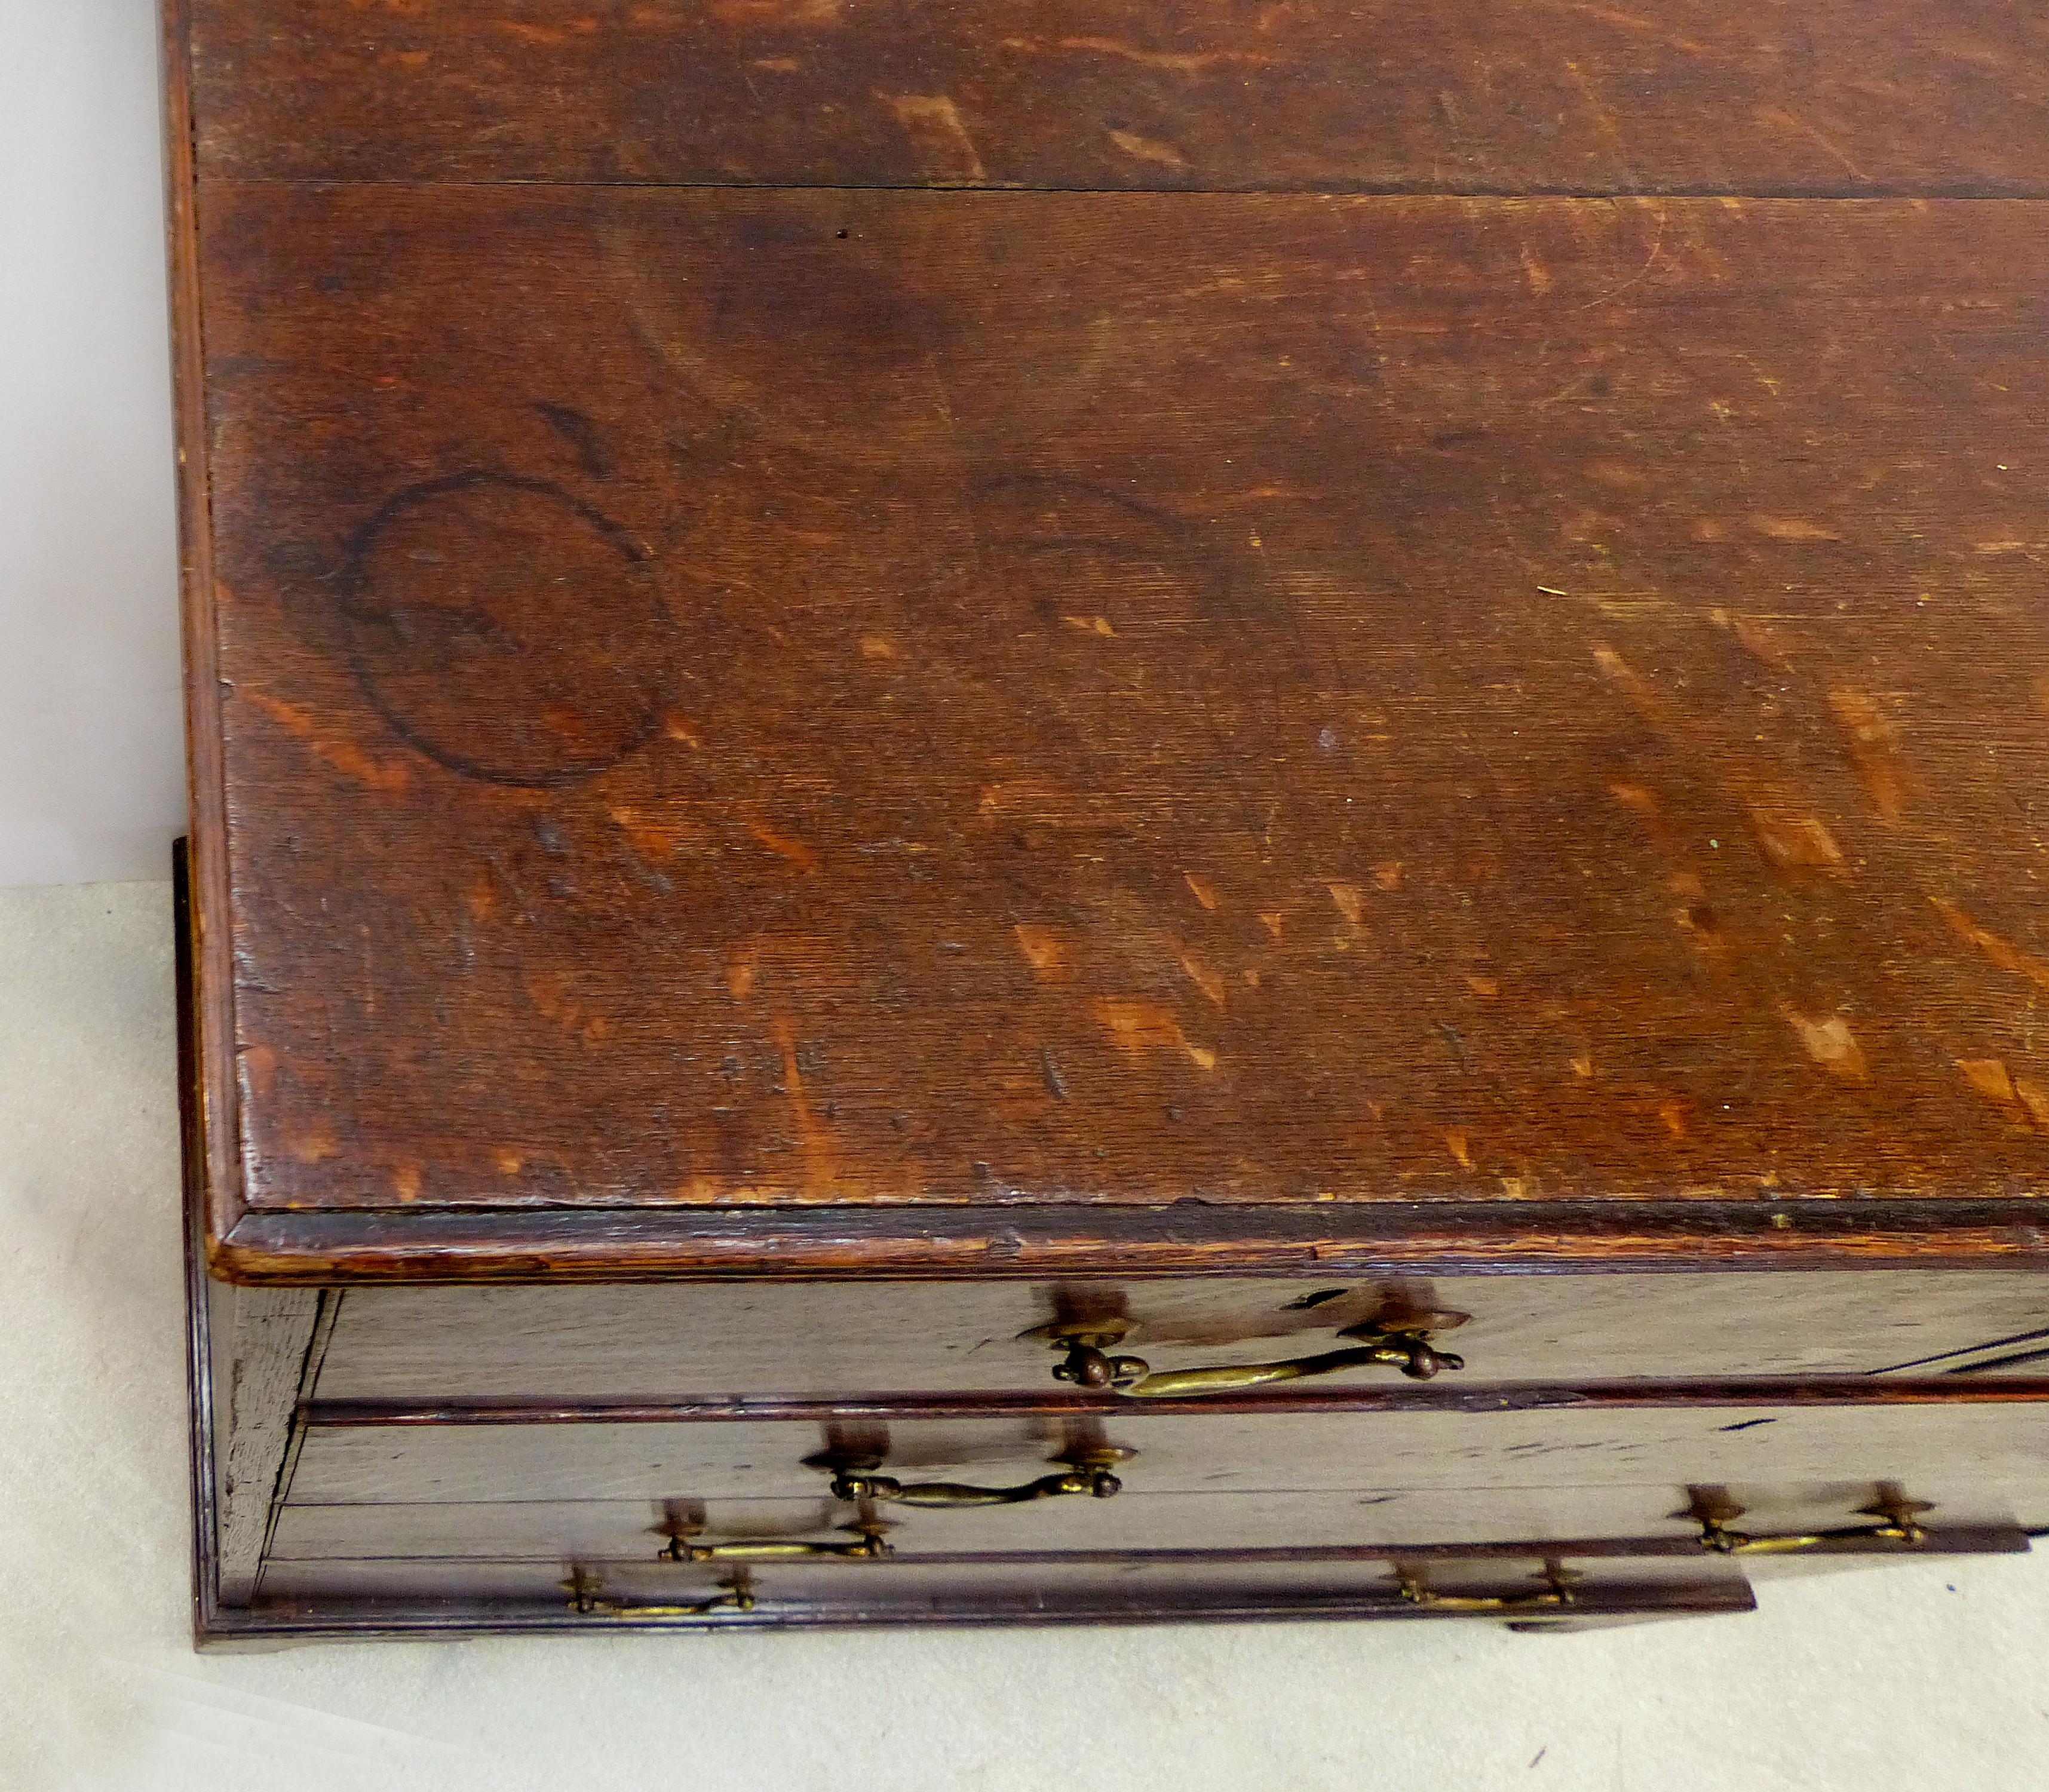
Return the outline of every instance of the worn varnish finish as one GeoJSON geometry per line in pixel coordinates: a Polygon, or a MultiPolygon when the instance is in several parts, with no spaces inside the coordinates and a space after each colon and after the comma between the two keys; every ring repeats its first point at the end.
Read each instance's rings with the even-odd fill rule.
{"type": "Polygon", "coordinates": [[[2036,204],[1833,204],[403,189],[301,189],[216,185],[206,253],[223,672],[246,1191],[255,1206],[1597,1198],[2028,1195],[2049,1162],[2049,1101],[2029,1044],[2043,982],[2028,901],[2039,845],[2026,796],[2049,768],[2026,629],[2049,401],[2041,356],[2049,214],[2036,204]]]}
{"type": "Polygon", "coordinates": [[[2006,1547],[2041,1513],[2041,1208],[2049,1141],[2036,792],[2049,763],[2049,643],[2039,611],[2049,428],[2049,31],[2003,2],[1442,6],[911,1],[881,14],[835,0],[168,2],[167,74],[195,829],[186,1128],[196,1246],[247,1292],[194,1288],[200,1627],[212,1638],[616,1627],[1413,1615],[1444,1609],[1360,1550],[1405,1538],[1475,1612],[1562,1623],[1747,1605],[1739,1570],[1685,1557],[1688,1483],[1741,1484],[1754,1510],[1825,1514],[1846,1483],[1914,1483],[1939,1515],[1918,1549],[2006,1547]],[[625,1513],[710,1502],[714,1528],[832,1514],[808,1453],[861,1432],[897,1470],[1034,1479],[1078,1436],[1137,1448],[1121,1497],[918,1515],[916,1563],[775,1566],[744,1597],[711,1569],[613,1564],[625,1513]],[[1469,1366],[1422,1386],[1371,1370],[1160,1405],[1054,1390],[1028,1324],[1099,1306],[1162,1368],[1323,1349],[1388,1285],[1437,1277],[1469,1366]],[[1495,1596],[1545,1537],[1593,1558],[1570,1614],[1495,1596]]]}
{"type": "Polygon", "coordinates": [[[383,0],[340,10],[317,0],[202,0],[192,8],[201,150],[210,169],[294,178],[1421,190],[2039,192],[2049,187],[2049,146],[2039,126],[2049,37],[2039,15],[2002,0],[1808,0],[1797,6],[1746,6],[1732,0],[1648,0],[1615,7],[1561,0],[1510,7],[1453,0],[1421,10],[1393,0],[1180,0],[1138,8],[1071,0],[861,6],[851,0],[383,0]]]}

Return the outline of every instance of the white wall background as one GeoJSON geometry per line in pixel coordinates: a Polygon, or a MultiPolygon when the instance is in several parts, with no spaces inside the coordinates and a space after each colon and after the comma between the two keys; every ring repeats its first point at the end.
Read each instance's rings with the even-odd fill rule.
{"type": "Polygon", "coordinates": [[[184,824],[182,723],[154,0],[0,0],[0,885],[166,877],[169,843],[184,824]]]}

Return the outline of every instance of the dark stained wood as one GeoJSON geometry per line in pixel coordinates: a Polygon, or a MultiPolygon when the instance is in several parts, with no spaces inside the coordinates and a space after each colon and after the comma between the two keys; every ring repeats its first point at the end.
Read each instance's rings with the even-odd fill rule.
{"type": "Polygon", "coordinates": [[[2012,0],[1816,0],[1767,6],[1729,0],[1548,0],[1509,6],[1476,0],[1179,0],[1141,7],[1075,0],[504,0],[201,1],[193,7],[202,165],[208,172],[310,178],[1452,190],[2041,192],[2049,189],[2049,33],[2037,10],[2012,0]]]}
{"type": "Polygon", "coordinates": [[[166,238],[177,448],[181,595],[186,710],[189,807],[195,822],[192,837],[173,847],[179,914],[181,1048],[189,1058],[184,1147],[203,1174],[209,1241],[226,1235],[243,1211],[239,1160],[235,1142],[235,1068],[231,976],[232,929],[227,838],[220,824],[226,747],[220,725],[218,610],[212,558],[212,501],[206,412],[209,370],[205,358],[192,117],[185,39],[187,26],[185,0],[162,0],[166,238]]]}
{"type": "MultiPolygon", "coordinates": [[[[1298,1561],[1149,1564],[1130,1560],[1005,1564],[781,1565],[757,1568],[749,1578],[759,1603],[752,1612],[722,1611],[702,1619],[571,1615],[562,1584],[572,1565],[457,1561],[281,1565],[271,1572],[278,1590],[243,1612],[216,1611],[207,1640],[574,1631],[595,1635],[627,1629],[768,1629],[915,1623],[921,1627],[1329,1619],[1441,1621],[1450,1615],[1405,1601],[1385,1564],[1311,1559],[1298,1561]]],[[[1678,1562],[1656,1560],[1589,1561],[1569,1615],[1515,1613],[1531,1627],[1750,1611],[1755,1603],[1744,1571],[1733,1562],[1705,1558],[1678,1562]]],[[[647,1604],[706,1598],[731,1582],[730,1570],[605,1565],[604,1595],[647,1604]]],[[[1537,1592],[1541,1562],[1514,1559],[1429,1564],[1427,1582],[1437,1590],[1482,1596],[1537,1592]]]]}
{"type": "Polygon", "coordinates": [[[1817,1203],[1628,1203],[1623,1215],[1549,1203],[1406,1207],[1120,1209],[1052,1205],[1040,1209],[649,1209],[585,1215],[501,1208],[439,1212],[419,1208],[247,1216],[210,1246],[219,1273],[253,1283],[567,1283],[618,1278],[935,1277],[1260,1273],[1310,1277],[1387,1272],[1779,1269],[2044,1267],[2046,1242],[2037,1210],[2024,1202],[1957,1210],[1929,1202],[1817,1203]]]}
{"type": "Polygon", "coordinates": [[[2049,1095],[2029,1044],[2045,958],[2028,894],[2041,842],[2024,794],[2049,773],[2046,654],[2028,627],[2049,422],[2049,212],[2033,204],[1845,204],[262,188],[211,189],[206,271],[223,655],[246,1191],[255,1207],[1320,1202],[2020,1198],[2049,1169],[2049,1095]]]}

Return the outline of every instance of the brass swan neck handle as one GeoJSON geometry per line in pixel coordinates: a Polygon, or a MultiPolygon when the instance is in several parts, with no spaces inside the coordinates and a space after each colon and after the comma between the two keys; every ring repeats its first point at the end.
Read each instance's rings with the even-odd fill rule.
{"type": "Polygon", "coordinates": [[[701,1617],[729,1611],[745,1613],[755,1610],[756,1600],[751,1583],[742,1572],[727,1582],[719,1593],[697,1601],[673,1603],[646,1603],[617,1601],[603,1597],[604,1582],[578,1568],[561,1585],[570,1596],[568,1609],[581,1615],[632,1619],[701,1617]]]}
{"type": "Polygon", "coordinates": [[[990,1506],[1024,1503],[1052,1498],[1080,1496],[1106,1499],[1120,1492],[1122,1483],[1111,1470],[1129,1452],[1108,1448],[1079,1452],[1067,1460],[1067,1466],[1060,1471],[1017,1486],[996,1487],[946,1481],[908,1483],[876,1472],[868,1465],[835,1467],[831,1488],[834,1498],[847,1502],[866,1502],[935,1508],[990,1506]]]}
{"type": "Polygon", "coordinates": [[[1857,1510],[1872,1522],[1803,1533],[1756,1534],[1731,1528],[1746,1510],[1720,1487],[1693,1487],[1691,1505],[1676,1517],[1692,1519],[1701,1526],[1700,1546],[1720,1554],[1777,1554],[1826,1550],[1835,1545],[1880,1545],[1909,1550],[1925,1545],[1928,1534],[1919,1521],[1919,1514],[1934,1509],[1930,1503],[1910,1499],[1897,1483],[1879,1483],[1873,1502],[1857,1510]]]}
{"type": "Polygon", "coordinates": [[[1421,1609],[1444,1613],[1515,1615],[1540,1609],[1569,1607],[1577,1602],[1576,1584],[1584,1577],[1554,1559],[1547,1559],[1536,1578],[1543,1584],[1532,1592],[1490,1595],[1465,1595],[1439,1592],[1428,1587],[1417,1572],[1403,1565],[1396,1568],[1397,1589],[1402,1600],[1421,1609]]]}
{"type": "Polygon", "coordinates": [[[842,1527],[853,1534],[847,1541],[775,1539],[739,1540],[710,1544],[693,1542],[685,1535],[673,1535],[658,1554],[659,1559],[682,1563],[768,1561],[829,1558],[869,1560],[885,1558],[893,1553],[879,1525],[859,1525],[842,1527]]]}
{"type": "Polygon", "coordinates": [[[1464,1369],[1463,1357],[1434,1347],[1432,1334],[1466,1323],[1468,1315],[1448,1312],[1403,1312],[1385,1315],[1339,1331],[1338,1337],[1355,1341],[1341,1347],[1298,1358],[1264,1362],[1157,1371],[1142,1357],[1109,1354],[1132,1327],[1124,1320],[1058,1323],[1024,1334],[1048,1341],[1063,1355],[1052,1372],[1055,1378],[1087,1390],[1106,1390],[1135,1398],[1158,1398],[1226,1394],[1367,1366],[1391,1366],[1413,1380],[1428,1381],[1443,1370],[1464,1369]]]}

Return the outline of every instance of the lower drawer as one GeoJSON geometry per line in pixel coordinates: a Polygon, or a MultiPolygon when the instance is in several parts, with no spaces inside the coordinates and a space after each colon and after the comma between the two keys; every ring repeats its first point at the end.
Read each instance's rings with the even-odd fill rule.
{"type": "Polygon", "coordinates": [[[667,1550],[714,1549],[732,1561],[752,1549],[855,1551],[872,1533],[899,1559],[936,1554],[1400,1549],[1428,1553],[1495,1549],[1525,1542],[1608,1553],[1698,1551],[1705,1515],[1719,1512],[1727,1529],[1772,1538],[1836,1534],[1820,1553],[1855,1553],[1876,1508],[1895,1491],[1911,1502],[1933,1546],[1949,1553],[2024,1545],[2000,1490],[1932,1479],[1895,1490],[1870,1483],[1756,1485],[1336,1492],[1121,1493],[1113,1499],[1056,1497],[1014,1506],[932,1509],[856,1504],[818,1498],[287,1506],[279,1513],[270,1547],[273,1566],[414,1558],[444,1561],[650,1563],[667,1550]]]}
{"type": "Polygon", "coordinates": [[[1750,1609],[1755,1602],[1746,1577],[1733,1562],[1711,1558],[1607,1561],[1505,1556],[1399,1565],[1371,1560],[1102,1557],[1039,1561],[675,1565],[649,1562],[573,1567],[541,1561],[285,1562],[266,1572],[257,1610],[274,1629],[328,1627],[353,1632],[686,1625],[982,1624],[1137,1620],[1486,1617],[1542,1627],[1750,1609]]]}
{"type": "Polygon", "coordinates": [[[899,1479],[1025,1484],[1079,1451],[1122,1451],[1118,1472],[1129,1493],[1366,1491],[1897,1481],[1925,1475],[2029,1483],[2049,1459],[2049,1401],[1930,1405],[1697,1406],[1469,1413],[1452,1409],[1170,1414],[1140,1409],[1084,1417],[1039,1413],[890,1421],[718,1418],[650,1421],[308,1425],[285,1498],[297,1506],[823,1497],[835,1463],[866,1462],[899,1479]]]}

